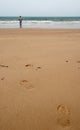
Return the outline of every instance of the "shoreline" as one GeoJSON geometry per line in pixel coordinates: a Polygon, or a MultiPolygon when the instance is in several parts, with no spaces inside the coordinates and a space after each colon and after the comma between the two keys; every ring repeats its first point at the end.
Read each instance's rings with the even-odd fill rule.
{"type": "MultiPolygon", "coordinates": [[[[77,29],[80,28],[80,17],[44,17],[46,16],[42,17],[24,17],[23,15],[23,27],[26,28],[51,28],[49,29],[53,28],[54,29],[58,28],[62,29],[60,28],[65,28],[66,30],[66,28],[70,29],[68,28],[73,28],[77,29]]],[[[18,28],[19,26],[19,24],[18,17],[0,17],[0,28],[18,28]]]]}
{"type": "Polygon", "coordinates": [[[49,34],[51,32],[71,32],[69,33],[74,32],[79,32],[80,30],[80,29],[72,28],[74,29],[70,29],[66,28],[68,29],[63,28],[59,29],[59,28],[54,29],[52,28],[53,29],[49,28],[0,28],[0,33],[2,33],[2,32],[7,35],[7,31],[12,32],[14,31],[16,33],[20,33],[18,32],[22,33],[26,33],[31,31],[33,34],[33,32],[37,33],[35,32],[40,32],[40,30],[42,34],[44,31],[45,34],[48,33],[47,31],[49,31],[49,34]]]}

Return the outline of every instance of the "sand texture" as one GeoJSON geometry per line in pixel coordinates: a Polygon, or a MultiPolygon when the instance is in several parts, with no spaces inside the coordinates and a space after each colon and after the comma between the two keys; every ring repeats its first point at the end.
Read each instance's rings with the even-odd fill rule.
{"type": "Polygon", "coordinates": [[[80,100],[79,102],[80,96],[80,30],[74,29],[66,29],[60,30],[52,29],[0,29],[0,130],[80,130],[80,100]]]}

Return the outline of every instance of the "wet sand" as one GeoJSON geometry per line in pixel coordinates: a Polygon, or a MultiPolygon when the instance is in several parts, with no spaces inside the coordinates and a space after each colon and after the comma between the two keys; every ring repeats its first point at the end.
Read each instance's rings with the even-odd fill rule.
{"type": "Polygon", "coordinates": [[[79,102],[80,96],[80,30],[68,29],[58,30],[54,29],[0,29],[0,130],[80,130],[80,100],[79,102]]]}

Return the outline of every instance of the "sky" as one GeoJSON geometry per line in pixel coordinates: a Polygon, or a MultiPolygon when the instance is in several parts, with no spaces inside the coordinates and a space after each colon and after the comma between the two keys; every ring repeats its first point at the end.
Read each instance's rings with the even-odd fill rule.
{"type": "Polygon", "coordinates": [[[24,16],[80,16],[80,0],[0,0],[0,16],[21,16],[19,15],[24,16]]]}

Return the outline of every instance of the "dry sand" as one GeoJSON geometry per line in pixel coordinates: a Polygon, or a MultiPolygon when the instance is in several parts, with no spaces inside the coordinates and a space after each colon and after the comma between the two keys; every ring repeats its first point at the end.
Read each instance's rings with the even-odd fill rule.
{"type": "Polygon", "coordinates": [[[0,130],[80,130],[80,103],[79,98],[80,100],[80,30],[60,30],[40,29],[0,29],[0,130]]]}

